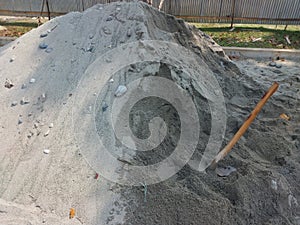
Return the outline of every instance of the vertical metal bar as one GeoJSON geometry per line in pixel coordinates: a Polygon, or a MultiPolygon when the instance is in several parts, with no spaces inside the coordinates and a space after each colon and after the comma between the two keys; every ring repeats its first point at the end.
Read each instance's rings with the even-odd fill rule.
{"type": "MultiPolygon", "coordinates": [[[[223,0],[221,0],[219,11],[219,16],[218,14],[219,18],[221,17],[221,13],[223,5],[223,0]]],[[[218,19],[218,24],[220,21],[220,19],[218,19]]]]}
{"type": "Polygon", "coordinates": [[[234,19],[235,9],[235,4],[236,0],[233,0],[232,9],[231,22],[231,27],[229,28],[233,28],[234,19]]]}
{"type": "Polygon", "coordinates": [[[46,4],[48,16],[49,21],[51,19],[50,14],[50,10],[48,0],[46,0],[46,4]]]}
{"type": "Polygon", "coordinates": [[[45,0],[43,0],[41,10],[40,16],[42,16],[43,10],[44,10],[45,0]]]}

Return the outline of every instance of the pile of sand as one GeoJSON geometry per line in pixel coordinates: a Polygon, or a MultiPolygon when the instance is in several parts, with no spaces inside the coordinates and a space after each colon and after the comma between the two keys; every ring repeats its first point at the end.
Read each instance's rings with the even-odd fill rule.
{"type": "Polygon", "coordinates": [[[144,3],[131,2],[97,5],[81,13],[73,13],[56,18],[0,49],[0,105],[0,177],[0,224],[189,224],[236,224],[300,224],[300,184],[300,146],[299,114],[300,110],[299,92],[300,84],[298,73],[284,75],[275,71],[271,77],[263,69],[258,76],[253,76],[253,71],[242,71],[222,53],[211,38],[180,20],[160,12],[144,3]],[[181,123],[176,109],[168,102],[160,98],[147,98],[136,103],[128,115],[130,128],[136,136],[143,139],[150,135],[148,124],[156,116],[163,118],[168,129],[165,139],[151,151],[135,151],[123,146],[109,123],[111,105],[115,98],[115,90],[121,85],[128,87],[137,79],[153,76],[169,79],[186,91],[195,104],[200,120],[199,141],[189,164],[165,181],[147,187],[147,192],[140,187],[123,186],[107,180],[105,172],[98,171],[97,162],[104,164],[108,174],[113,170],[116,176],[111,179],[115,181],[127,179],[126,165],[131,164],[139,166],[154,164],[169,156],[180,139],[181,123]],[[280,81],[280,89],[270,100],[245,135],[234,148],[233,152],[220,164],[234,166],[238,171],[223,179],[212,172],[199,172],[193,168],[193,162],[199,162],[212,132],[210,104],[221,100],[216,93],[206,97],[202,91],[211,84],[207,79],[212,76],[216,77],[224,96],[227,120],[224,145],[233,135],[274,80],[280,81]],[[98,153],[98,137],[103,139],[105,144],[117,160],[111,161],[98,153]],[[76,210],[75,218],[69,219],[70,207],[76,210]],[[283,113],[291,117],[290,122],[278,117],[283,113]],[[14,86],[10,88],[4,87],[7,78],[14,86]],[[195,72],[186,77],[185,70],[190,69],[195,72]],[[183,47],[194,53],[188,57],[183,47]],[[95,123],[88,124],[92,117],[95,123]]]}

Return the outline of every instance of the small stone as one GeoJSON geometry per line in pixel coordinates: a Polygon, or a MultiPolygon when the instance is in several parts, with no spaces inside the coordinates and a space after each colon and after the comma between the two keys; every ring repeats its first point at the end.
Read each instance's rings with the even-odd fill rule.
{"type": "Polygon", "coordinates": [[[44,137],[48,136],[50,132],[50,130],[47,130],[45,134],[44,133],[44,137]]]}
{"type": "Polygon", "coordinates": [[[109,81],[109,83],[113,83],[114,81],[114,79],[112,77],[109,81]]]}
{"type": "Polygon", "coordinates": [[[271,188],[275,190],[277,190],[278,186],[277,187],[277,182],[275,180],[271,180],[271,188]]]}
{"type": "Polygon", "coordinates": [[[19,125],[23,123],[22,117],[19,117],[18,119],[18,123],[19,125]]]}
{"type": "Polygon", "coordinates": [[[114,17],[110,16],[105,20],[108,21],[112,21],[114,19],[112,18],[114,17]]]}
{"type": "Polygon", "coordinates": [[[113,61],[111,59],[107,58],[106,61],[107,63],[111,63],[113,61]]]}
{"type": "Polygon", "coordinates": [[[49,33],[43,33],[39,35],[41,36],[39,37],[43,38],[49,35],[47,34],[49,33]]]}
{"type": "Polygon", "coordinates": [[[40,43],[39,46],[40,49],[45,49],[49,46],[48,45],[44,43],[40,43]]]}
{"type": "Polygon", "coordinates": [[[48,48],[44,51],[47,53],[51,53],[53,50],[53,48],[48,48]]]}
{"type": "Polygon", "coordinates": [[[110,29],[107,27],[103,27],[103,29],[102,29],[105,34],[110,35],[112,33],[110,29]]]}
{"type": "Polygon", "coordinates": [[[15,57],[11,57],[13,58],[10,58],[9,62],[13,62],[15,59],[15,57]]]}
{"type": "Polygon", "coordinates": [[[233,172],[237,171],[236,168],[229,166],[225,166],[227,167],[220,167],[216,168],[216,172],[218,176],[222,177],[226,177],[228,176],[233,172]]]}
{"type": "Polygon", "coordinates": [[[20,102],[21,105],[29,104],[30,102],[27,98],[26,100],[24,96],[20,102]]]}
{"type": "Polygon", "coordinates": [[[270,61],[269,66],[274,67],[276,66],[276,63],[275,62],[271,62],[270,61]]]}
{"type": "Polygon", "coordinates": [[[276,64],[276,68],[281,68],[283,66],[280,64],[276,64]]]}
{"type": "Polygon", "coordinates": [[[38,123],[34,123],[34,128],[38,128],[38,123]]]}
{"type": "Polygon", "coordinates": [[[19,103],[17,101],[13,101],[11,104],[12,107],[17,105],[19,103]]]}
{"type": "Polygon", "coordinates": [[[28,117],[32,116],[33,114],[31,111],[29,114],[28,112],[28,117]]]}
{"type": "Polygon", "coordinates": [[[92,34],[91,34],[89,35],[89,39],[91,39],[95,36],[92,34]]]}
{"type": "Polygon", "coordinates": [[[85,50],[88,52],[93,52],[94,51],[94,47],[95,46],[91,45],[85,50]]]}
{"type": "Polygon", "coordinates": [[[53,122],[52,124],[51,122],[49,125],[49,128],[53,128],[54,126],[53,122]]]}
{"type": "Polygon", "coordinates": [[[40,97],[39,99],[44,103],[45,102],[47,97],[45,93],[43,93],[40,97]]]}
{"type": "Polygon", "coordinates": [[[30,83],[32,84],[36,82],[37,81],[33,78],[31,78],[29,82],[30,83]]]}
{"type": "Polygon", "coordinates": [[[22,84],[21,89],[26,89],[27,85],[26,87],[26,84],[22,84]]]}
{"type": "Polygon", "coordinates": [[[102,105],[102,111],[105,112],[107,110],[108,106],[105,101],[102,105]]]}
{"type": "Polygon", "coordinates": [[[14,85],[11,80],[7,79],[6,79],[4,87],[8,88],[9,89],[13,87],[14,85]]]}
{"type": "Polygon", "coordinates": [[[132,31],[133,30],[129,29],[127,31],[127,37],[131,37],[132,35],[132,31]]]}
{"type": "Polygon", "coordinates": [[[115,96],[118,97],[119,97],[125,94],[127,90],[127,87],[123,85],[119,85],[116,91],[115,92],[115,96]]]}
{"type": "Polygon", "coordinates": [[[44,154],[49,154],[50,152],[50,150],[49,149],[45,149],[43,150],[44,154]]]}

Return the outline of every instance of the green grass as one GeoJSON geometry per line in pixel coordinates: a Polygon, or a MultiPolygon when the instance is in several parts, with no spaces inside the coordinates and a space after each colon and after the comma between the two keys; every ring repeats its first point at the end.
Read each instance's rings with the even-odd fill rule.
{"type": "Polygon", "coordinates": [[[193,23],[196,27],[200,29],[212,37],[219,45],[223,46],[227,46],[259,48],[298,49],[300,49],[300,26],[288,26],[286,31],[284,28],[285,26],[281,25],[277,26],[277,28],[273,25],[260,25],[237,24],[234,26],[235,30],[231,32],[229,31],[230,27],[230,24],[223,24],[193,23]],[[291,45],[288,44],[284,36],[289,36],[290,42],[291,40],[291,45]],[[257,38],[261,38],[261,40],[254,42],[252,41],[257,38]]]}
{"type": "Polygon", "coordinates": [[[7,30],[3,31],[0,31],[0,36],[17,37],[18,37],[24,34],[32,29],[37,27],[38,25],[37,21],[33,21],[32,19],[27,19],[29,20],[25,20],[19,21],[20,20],[14,21],[4,21],[0,20],[0,26],[4,26],[7,30]]]}

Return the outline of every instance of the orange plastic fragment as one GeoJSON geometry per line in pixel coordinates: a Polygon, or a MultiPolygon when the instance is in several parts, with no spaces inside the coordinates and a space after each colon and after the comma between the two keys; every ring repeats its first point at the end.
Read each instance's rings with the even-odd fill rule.
{"type": "Polygon", "coordinates": [[[290,120],[290,117],[283,113],[283,114],[280,115],[280,119],[281,118],[285,120],[290,120]]]}
{"type": "Polygon", "coordinates": [[[70,219],[74,218],[75,214],[75,210],[76,209],[72,208],[71,207],[69,215],[69,219],[70,219]]]}

